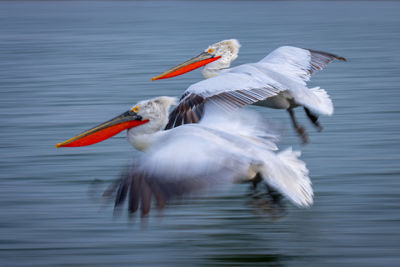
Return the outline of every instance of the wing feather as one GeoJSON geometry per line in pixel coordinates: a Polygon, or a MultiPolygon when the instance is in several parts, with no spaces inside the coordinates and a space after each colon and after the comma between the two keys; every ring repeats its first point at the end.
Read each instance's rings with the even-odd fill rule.
{"type": "Polygon", "coordinates": [[[337,55],[321,51],[318,51],[310,49],[304,49],[309,51],[311,55],[310,63],[310,67],[308,70],[310,74],[311,75],[318,71],[322,70],[324,68],[331,62],[336,59],[336,60],[343,61],[347,61],[345,58],[337,55]]]}
{"type": "Polygon", "coordinates": [[[284,46],[276,49],[265,57],[258,63],[268,64],[270,69],[280,73],[292,79],[300,79],[304,83],[310,79],[312,74],[323,69],[331,62],[336,59],[342,61],[346,61],[345,57],[341,57],[334,54],[310,49],[305,49],[289,46],[284,46]]]}
{"type": "Polygon", "coordinates": [[[131,214],[137,212],[140,208],[142,216],[146,216],[150,210],[153,198],[158,208],[163,208],[168,201],[192,195],[208,189],[223,188],[229,187],[238,177],[242,177],[246,172],[249,165],[249,157],[239,157],[229,149],[220,147],[221,141],[218,135],[204,129],[188,127],[177,127],[180,131],[179,135],[165,137],[157,145],[140,157],[125,176],[120,182],[115,201],[115,207],[121,206],[126,198],[128,198],[128,209],[131,214]]]}
{"type": "Polygon", "coordinates": [[[207,97],[200,96],[194,93],[187,93],[185,96],[169,115],[169,120],[165,128],[166,129],[170,129],[182,125],[182,118],[184,118],[183,123],[186,124],[199,122],[203,115],[204,111],[204,105],[208,102],[212,103],[228,111],[232,111],[257,102],[278,94],[280,90],[272,86],[265,86],[264,88],[242,89],[231,91],[227,91],[207,97]]]}

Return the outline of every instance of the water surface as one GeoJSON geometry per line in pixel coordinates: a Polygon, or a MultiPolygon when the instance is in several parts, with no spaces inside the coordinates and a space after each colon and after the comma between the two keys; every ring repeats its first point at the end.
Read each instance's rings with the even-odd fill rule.
{"type": "Polygon", "coordinates": [[[282,266],[398,266],[400,261],[400,153],[399,92],[400,77],[400,3],[380,1],[356,2],[198,1],[98,1],[41,1],[0,2],[0,266],[132,266],[136,265],[173,266],[202,265],[241,266],[261,265],[282,266]],[[289,127],[281,148],[291,145],[303,151],[302,159],[308,163],[315,192],[315,205],[309,209],[299,209],[287,203],[287,215],[277,220],[258,213],[247,204],[247,186],[237,185],[225,195],[191,200],[168,208],[161,217],[154,213],[145,222],[128,218],[125,214],[113,218],[112,206],[102,202],[98,194],[138,153],[129,146],[123,134],[96,146],[72,149],[55,149],[55,144],[122,112],[140,100],[161,95],[179,96],[186,87],[202,78],[199,70],[174,79],[149,82],[151,77],[199,53],[210,44],[228,38],[238,38],[242,45],[240,55],[233,65],[257,61],[280,45],[292,45],[331,52],[349,58],[347,63],[335,62],[313,77],[312,84],[327,89],[335,104],[335,115],[321,118],[325,130],[319,134],[307,120],[300,108],[296,113],[310,133],[310,145],[302,146],[290,127],[289,117],[285,112],[254,107],[266,117],[284,123],[289,127]]]}

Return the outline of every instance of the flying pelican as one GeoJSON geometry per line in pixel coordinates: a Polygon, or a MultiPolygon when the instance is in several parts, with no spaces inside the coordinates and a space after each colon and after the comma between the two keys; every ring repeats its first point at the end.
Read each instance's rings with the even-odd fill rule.
{"type": "Polygon", "coordinates": [[[334,59],[346,61],[345,58],[325,52],[288,46],[284,46],[277,49],[258,62],[240,65],[229,69],[231,62],[238,57],[240,45],[236,38],[219,42],[210,46],[199,55],[151,79],[153,80],[164,79],[174,77],[203,66],[202,73],[206,79],[192,85],[183,93],[179,104],[171,114],[167,129],[183,123],[197,122],[202,114],[202,105],[207,101],[212,101],[229,108],[242,107],[249,104],[278,109],[287,109],[294,127],[304,143],[308,143],[308,136],[304,127],[297,122],[293,108],[302,106],[307,116],[320,132],[322,128],[318,120],[318,115],[333,115],[333,104],[327,92],[319,87],[309,88],[305,84],[315,72],[322,69],[334,59]]]}
{"type": "Polygon", "coordinates": [[[139,102],[129,110],[118,116],[55,146],[66,147],[85,146],[100,142],[126,129],[129,142],[138,150],[145,151],[135,162],[128,175],[119,185],[115,202],[116,207],[122,204],[128,195],[129,211],[132,213],[137,211],[140,204],[142,216],[147,215],[150,210],[151,198],[154,197],[157,206],[162,208],[169,199],[182,196],[206,189],[218,186],[225,187],[235,182],[250,181],[260,176],[266,184],[280,192],[296,205],[302,207],[310,206],[313,201],[313,192],[305,163],[299,159],[300,153],[289,148],[279,153],[274,152],[278,135],[270,131],[265,124],[261,123],[255,115],[242,110],[229,115],[215,110],[212,104],[207,104],[205,113],[199,124],[188,124],[168,130],[163,130],[168,120],[168,111],[171,105],[177,102],[176,98],[165,96],[139,102]]]}

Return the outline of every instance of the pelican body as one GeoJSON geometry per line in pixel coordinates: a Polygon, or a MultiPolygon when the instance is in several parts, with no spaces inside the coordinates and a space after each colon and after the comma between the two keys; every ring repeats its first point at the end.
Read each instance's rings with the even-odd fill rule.
{"type": "Polygon", "coordinates": [[[55,146],[60,147],[86,146],[103,141],[126,128],[129,142],[137,149],[145,152],[135,161],[126,177],[118,183],[115,205],[120,206],[127,197],[130,212],[136,212],[140,205],[143,217],[150,211],[152,197],[161,209],[169,199],[179,197],[210,188],[219,187],[226,187],[233,183],[251,181],[261,176],[264,182],[284,195],[294,204],[301,207],[306,207],[311,205],[313,201],[313,192],[305,163],[299,159],[300,152],[287,149],[281,152],[274,152],[277,148],[275,143],[278,139],[278,135],[270,131],[266,125],[260,121],[256,115],[245,111],[227,114],[211,104],[206,105],[202,120],[197,124],[188,124],[168,130],[163,130],[168,122],[168,109],[178,100],[171,97],[158,97],[153,99],[141,101],[129,110],[114,118],[55,146]]]}
{"type": "Polygon", "coordinates": [[[344,58],[330,53],[288,46],[284,46],[275,50],[258,62],[240,65],[236,67],[229,68],[232,61],[237,58],[240,46],[236,38],[219,42],[210,46],[199,55],[151,79],[153,80],[164,79],[174,77],[203,66],[202,73],[206,79],[190,86],[183,94],[177,107],[171,114],[167,128],[171,128],[184,123],[197,122],[201,118],[203,102],[213,101],[226,108],[238,108],[249,104],[278,109],[286,109],[289,113],[294,127],[304,143],[308,142],[308,137],[304,127],[297,123],[293,109],[301,105],[311,121],[319,130],[323,130],[318,120],[318,115],[333,115],[333,103],[325,90],[318,87],[308,88],[306,83],[314,72],[322,69],[334,59],[346,61],[344,58]]]}

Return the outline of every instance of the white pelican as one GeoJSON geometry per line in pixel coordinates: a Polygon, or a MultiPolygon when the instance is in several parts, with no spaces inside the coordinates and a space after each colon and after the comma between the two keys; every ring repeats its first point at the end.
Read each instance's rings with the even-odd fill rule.
{"type": "Polygon", "coordinates": [[[329,53],[288,46],[278,48],[257,63],[251,63],[229,68],[232,61],[237,58],[240,46],[236,38],[219,42],[210,46],[199,55],[151,79],[154,80],[170,78],[204,66],[202,73],[207,79],[191,85],[183,94],[178,105],[171,115],[167,129],[183,123],[197,122],[202,115],[202,105],[207,101],[213,101],[231,108],[236,107],[242,107],[249,104],[279,109],[285,109],[289,112],[292,123],[297,132],[301,137],[304,144],[309,140],[306,131],[296,120],[293,109],[298,106],[302,106],[311,121],[319,130],[323,130],[318,121],[318,114],[327,115],[333,115],[333,104],[327,92],[319,87],[307,88],[306,83],[310,78],[312,74],[321,69],[335,59],[346,61],[346,59],[329,53]]]}
{"type": "Polygon", "coordinates": [[[143,217],[149,212],[153,195],[158,206],[163,207],[167,200],[207,188],[213,188],[218,185],[226,186],[235,182],[250,181],[260,176],[266,184],[277,190],[298,206],[307,207],[313,203],[313,192],[305,163],[299,159],[300,152],[287,149],[278,153],[272,151],[277,149],[275,142],[279,136],[267,130],[266,125],[260,123],[257,117],[242,110],[230,115],[222,114],[214,110],[213,105],[208,104],[203,119],[197,124],[188,124],[168,130],[163,130],[168,120],[168,109],[178,99],[170,97],[159,97],[152,99],[138,102],[133,108],[118,116],[55,146],[64,147],[84,146],[100,142],[127,128],[128,141],[137,149],[147,151],[136,160],[127,178],[120,183],[115,204],[120,205],[129,194],[129,212],[136,212],[140,203],[143,217]]]}

